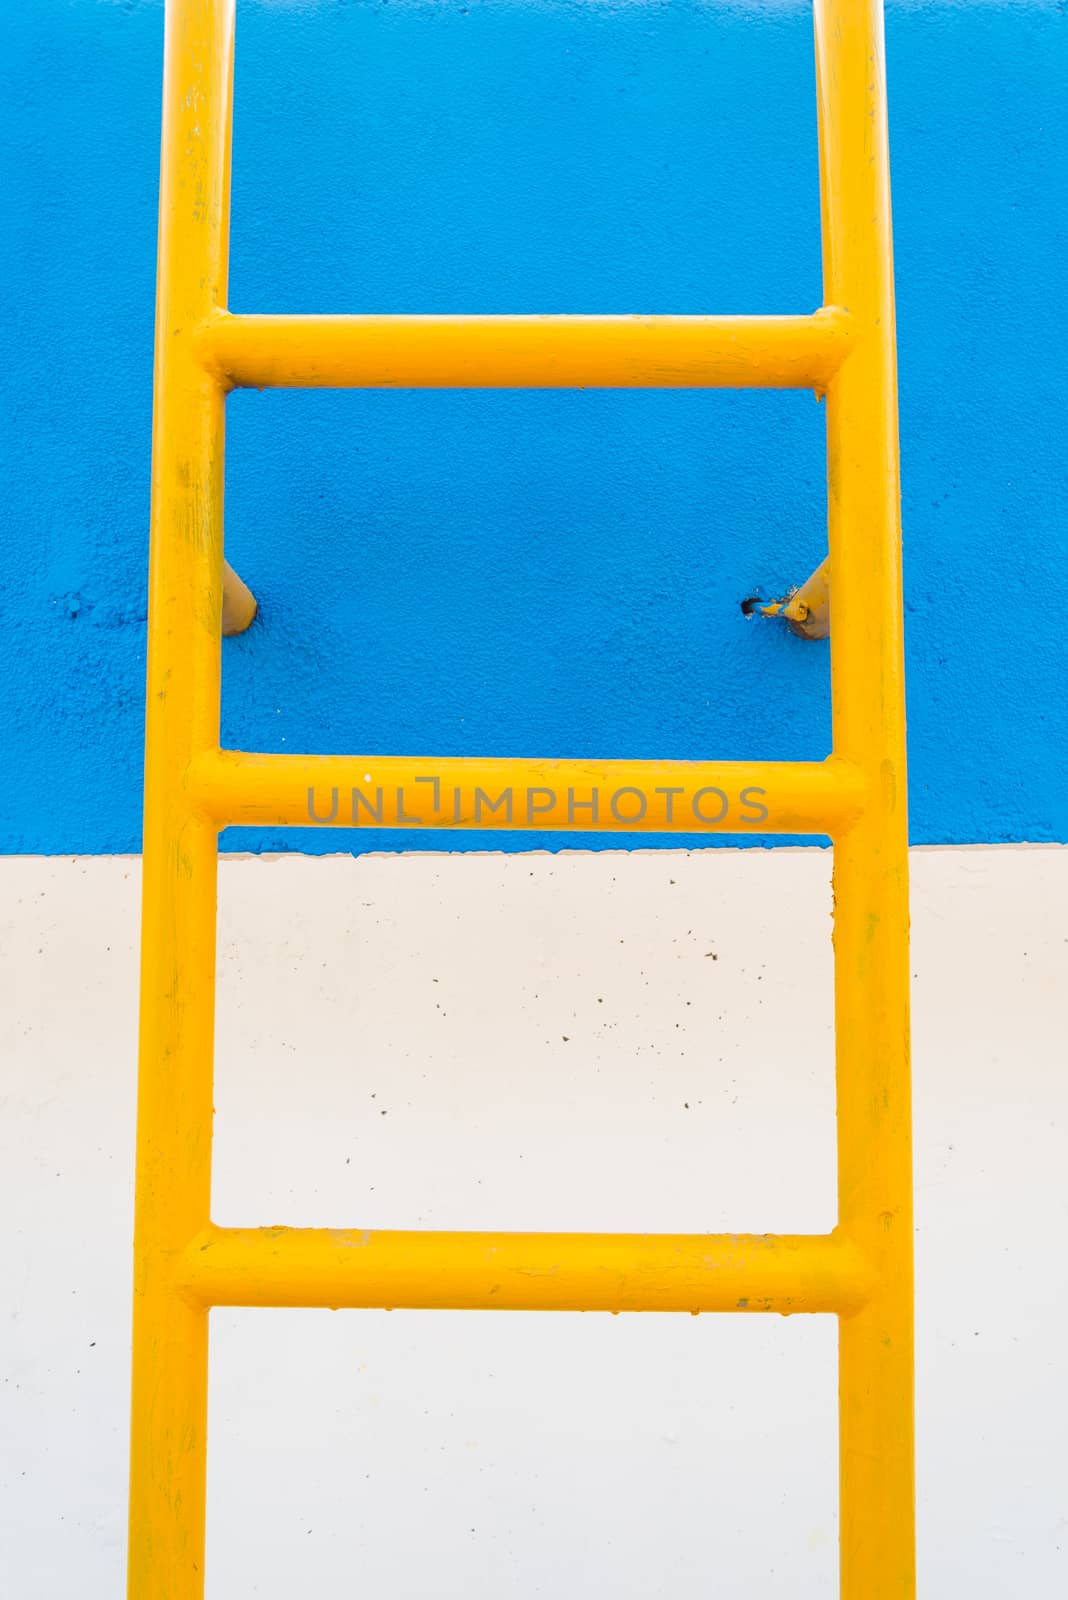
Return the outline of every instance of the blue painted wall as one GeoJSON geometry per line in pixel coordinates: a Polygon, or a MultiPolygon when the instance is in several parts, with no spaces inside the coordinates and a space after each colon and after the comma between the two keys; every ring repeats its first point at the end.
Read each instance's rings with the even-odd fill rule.
{"type": "MultiPolygon", "coordinates": [[[[269,750],[701,757],[820,757],[828,747],[827,651],[740,616],[741,598],[800,580],[823,553],[823,413],[807,394],[270,394],[230,402],[227,549],[262,601],[261,620],[225,650],[224,741],[269,750]]],[[[459,0],[244,0],[239,4],[231,303],[236,310],[541,311],[809,311],[820,299],[812,55],[808,5],[459,0]]],[[[914,4],[888,9],[899,306],[913,838],[921,842],[1068,839],[1066,675],[1060,600],[1065,572],[1065,258],[1068,20],[1061,3],[914,4]]],[[[0,401],[9,454],[1,509],[3,850],[41,853],[138,849],[161,16],[160,0],[26,0],[3,14],[5,334],[0,401]]],[[[451,846],[455,838],[320,833],[228,835],[241,848],[451,846]]],[[[494,836],[493,847],[549,842],[494,836]]]]}

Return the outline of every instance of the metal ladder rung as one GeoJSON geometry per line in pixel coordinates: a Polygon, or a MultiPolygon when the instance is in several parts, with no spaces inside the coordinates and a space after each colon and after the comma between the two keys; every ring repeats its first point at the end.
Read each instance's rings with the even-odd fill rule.
{"type": "Polygon", "coordinates": [[[840,835],[862,812],[865,790],[863,774],[849,762],[833,755],[822,762],[753,762],[615,761],[249,754],[222,750],[194,758],[187,775],[189,800],[219,825],[318,825],[372,827],[678,833],[731,832],[840,835]]]}
{"type": "Polygon", "coordinates": [[[520,388],[652,387],[808,388],[823,393],[850,348],[850,318],[840,307],[825,307],[810,315],[782,316],[470,316],[367,315],[335,316],[238,315],[219,311],[197,330],[196,345],[203,364],[229,387],[520,388]]]}
{"type": "Polygon", "coordinates": [[[837,1235],[676,1235],[347,1230],[272,1227],[247,1229],[209,1227],[187,1247],[178,1277],[183,1290],[205,1306],[537,1310],[823,1313],[850,1314],[864,1304],[874,1276],[857,1246],[837,1235]]]}

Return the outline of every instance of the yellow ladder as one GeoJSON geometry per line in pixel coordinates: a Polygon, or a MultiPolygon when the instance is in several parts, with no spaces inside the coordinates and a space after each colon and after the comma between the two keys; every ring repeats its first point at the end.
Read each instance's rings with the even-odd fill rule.
{"type": "Polygon", "coordinates": [[[912,1259],[906,791],[894,313],[881,0],[815,0],[825,305],[814,314],[777,317],[530,317],[233,316],[226,310],[234,0],[167,0],[150,563],[129,1573],[132,1600],[192,1600],[203,1593],[209,1308],[216,1305],[604,1310],[823,1312],[839,1316],[841,1591],[846,1600],[902,1600],[913,1595],[912,1259]],[[210,1220],[217,843],[226,824],[308,824],[310,809],[330,822],[385,826],[824,833],[833,837],[839,1224],[826,1236],[508,1234],[216,1228],[210,1220]],[[833,573],[833,753],[823,762],[603,762],[257,755],[219,749],[225,396],[235,385],[406,387],[799,387],[827,397],[829,559],[833,573]]]}

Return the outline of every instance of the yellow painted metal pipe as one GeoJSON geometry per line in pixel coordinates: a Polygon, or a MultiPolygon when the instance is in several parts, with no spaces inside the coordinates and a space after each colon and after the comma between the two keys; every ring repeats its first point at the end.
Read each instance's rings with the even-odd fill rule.
{"type": "Polygon", "coordinates": [[[826,307],[808,316],[294,316],[213,314],[198,331],[198,348],[206,366],[230,387],[522,388],[591,387],[755,387],[810,388],[822,393],[850,349],[849,317],[839,308],[826,307]]]}
{"type": "Polygon", "coordinates": [[[812,763],[547,760],[283,755],[214,751],[196,756],[186,775],[190,802],[223,826],[232,824],[360,827],[687,833],[720,832],[840,834],[861,812],[865,789],[856,769],[837,758],[812,763]]]}
{"type": "Polygon", "coordinates": [[[257,614],[257,603],[251,591],[229,564],[224,561],[222,579],[222,635],[228,637],[237,635],[247,630],[257,614]]]}
{"type": "Polygon", "coordinates": [[[135,1213],[128,1589],[130,1600],[200,1600],[203,1590],[206,1471],[208,1317],[175,1286],[175,1269],[186,1243],[206,1224],[210,1206],[214,1017],[217,831],[190,806],[183,778],[193,754],[218,743],[220,709],[225,395],[194,349],[194,331],[227,293],[229,158],[234,21],[234,0],[170,0],[166,8],[150,535],[137,1157],[135,1213]]]}
{"type": "Polygon", "coordinates": [[[830,637],[833,749],[867,774],[868,799],[864,814],[834,848],[835,1009],[839,1225],[861,1248],[876,1270],[876,1287],[862,1311],[840,1323],[839,1360],[840,1579],[842,1600],[911,1600],[915,1593],[914,1517],[912,1140],[909,1041],[909,919],[904,667],[894,299],[883,18],[881,0],[815,0],[817,88],[820,119],[825,298],[849,306],[857,339],[827,395],[828,535],[834,590],[834,624],[830,637]]]}
{"type": "Polygon", "coordinates": [[[847,1240],[833,1236],[479,1233],[268,1228],[226,1229],[210,1227],[184,1253],[179,1275],[185,1293],[205,1305],[600,1311],[854,1313],[864,1304],[872,1279],[861,1253],[847,1240]]]}

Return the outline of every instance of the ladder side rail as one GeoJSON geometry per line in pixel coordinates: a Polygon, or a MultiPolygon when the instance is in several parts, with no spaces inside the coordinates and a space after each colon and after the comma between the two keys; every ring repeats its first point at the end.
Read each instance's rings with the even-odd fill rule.
{"type": "Polygon", "coordinates": [[[874,1267],[877,1282],[865,1307],[839,1319],[841,1600],[910,1600],[915,1593],[913,1426],[913,1275],[905,718],[895,331],[882,0],[815,0],[825,298],[847,308],[855,342],[827,395],[829,545],[835,609],[831,641],[833,751],[863,774],[867,799],[862,815],[834,842],[835,998],[839,1227],[874,1267]]]}
{"type": "Polygon", "coordinates": [[[206,1457],[208,1313],[178,1281],[182,1250],[209,1221],[215,968],[217,830],[188,794],[185,776],[195,756],[218,745],[222,592],[224,391],[196,358],[195,329],[226,296],[234,0],[184,0],[166,7],[151,514],[143,863],[142,959],[134,1261],[134,1302],[128,1591],[132,1600],[199,1600],[203,1593],[206,1457]]]}

